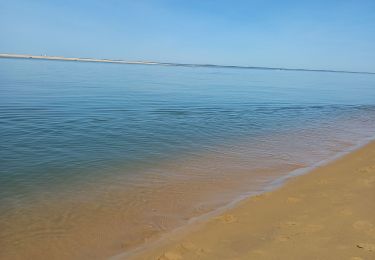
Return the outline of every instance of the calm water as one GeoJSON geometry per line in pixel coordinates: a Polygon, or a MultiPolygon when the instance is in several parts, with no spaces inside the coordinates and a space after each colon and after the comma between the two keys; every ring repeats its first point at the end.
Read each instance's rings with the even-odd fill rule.
{"type": "Polygon", "coordinates": [[[162,233],[184,224],[188,219],[224,205],[244,193],[261,191],[274,180],[296,169],[310,166],[375,136],[375,75],[248,70],[121,65],[111,64],[0,59],[0,232],[1,256],[8,258],[23,258],[27,256],[57,258],[101,258],[134,248],[148,239],[155,239],[162,233]]]}

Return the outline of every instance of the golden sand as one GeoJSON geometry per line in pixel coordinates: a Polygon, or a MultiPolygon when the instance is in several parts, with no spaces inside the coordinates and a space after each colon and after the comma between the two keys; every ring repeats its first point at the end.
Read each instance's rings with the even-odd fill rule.
{"type": "Polygon", "coordinates": [[[223,214],[213,218],[204,223],[196,224],[190,227],[183,233],[170,235],[166,240],[134,257],[136,259],[154,259],[167,260],[190,259],[350,259],[354,260],[367,259],[375,259],[375,142],[365,147],[317,169],[306,175],[294,178],[281,188],[268,193],[247,199],[234,208],[227,211],[223,214]]]}

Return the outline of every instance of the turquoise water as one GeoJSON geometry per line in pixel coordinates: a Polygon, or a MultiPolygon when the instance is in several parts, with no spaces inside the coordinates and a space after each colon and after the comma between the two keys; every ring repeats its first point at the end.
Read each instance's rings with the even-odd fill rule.
{"type": "MultiPolygon", "coordinates": [[[[295,168],[308,166],[375,136],[375,76],[371,75],[211,68],[195,68],[47,61],[0,59],[0,222],[3,226],[3,241],[21,238],[25,233],[15,233],[9,220],[29,214],[38,215],[33,209],[33,205],[52,207],[50,201],[57,198],[73,216],[77,210],[73,205],[79,196],[80,207],[86,203],[82,198],[96,198],[97,205],[119,207],[119,201],[114,194],[129,192],[131,200],[140,208],[144,198],[140,195],[173,181],[174,185],[196,180],[203,183],[209,179],[212,183],[212,193],[206,190],[203,197],[197,187],[197,197],[181,207],[194,207],[198,201],[216,201],[212,205],[220,205],[214,195],[220,189],[223,203],[245,191],[254,183],[259,183],[256,189],[295,168]],[[234,182],[227,187],[214,184],[229,179],[234,182]],[[239,175],[247,179],[235,182],[239,175]],[[252,171],[257,174],[243,175],[252,171]]],[[[151,211],[148,217],[145,211],[141,215],[150,222],[153,215],[151,211]]],[[[121,206],[125,212],[131,207],[125,202],[121,206]]],[[[178,200],[184,199],[185,193],[179,192],[178,200]]],[[[163,207],[160,207],[159,214],[163,215],[163,207]]],[[[26,225],[28,221],[17,224],[26,225]]],[[[41,230],[48,227],[40,225],[41,230]]],[[[45,222],[48,216],[43,216],[45,222]]]]}

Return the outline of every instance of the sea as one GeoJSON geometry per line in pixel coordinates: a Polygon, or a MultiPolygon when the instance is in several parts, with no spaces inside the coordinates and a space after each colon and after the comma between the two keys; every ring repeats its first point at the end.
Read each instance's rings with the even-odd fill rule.
{"type": "Polygon", "coordinates": [[[235,201],[276,188],[290,176],[307,171],[371,141],[375,136],[375,75],[362,74],[229,68],[138,65],[22,59],[0,59],[0,259],[102,259],[133,251],[150,244],[176,229],[188,225],[191,221],[231,205],[235,201]]]}

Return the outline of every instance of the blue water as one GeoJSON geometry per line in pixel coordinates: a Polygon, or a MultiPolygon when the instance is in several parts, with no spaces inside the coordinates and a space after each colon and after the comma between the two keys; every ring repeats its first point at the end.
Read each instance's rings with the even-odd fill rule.
{"type": "MultiPolygon", "coordinates": [[[[48,61],[0,59],[0,216],[12,217],[27,204],[38,203],[39,195],[71,194],[77,191],[84,192],[86,182],[94,183],[99,190],[108,185],[94,180],[117,178],[121,175],[121,185],[124,189],[147,182],[152,171],[164,164],[173,165],[174,161],[231,147],[244,145],[251,158],[257,160],[259,154],[269,153],[270,163],[276,158],[288,154],[284,162],[306,165],[375,135],[375,75],[233,69],[172,67],[48,61]],[[316,159],[309,161],[294,155],[305,152],[316,159]],[[260,140],[265,140],[266,146],[259,145],[260,140]]],[[[174,171],[159,171],[166,181],[174,171]]],[[[197,174],[205,170],[205,166],[195,166],[197,174]]],[[[265,158],[263,166],[269,162],[265,158]]]]}

